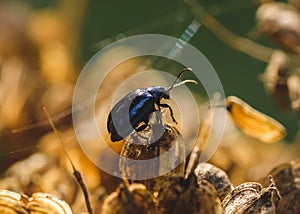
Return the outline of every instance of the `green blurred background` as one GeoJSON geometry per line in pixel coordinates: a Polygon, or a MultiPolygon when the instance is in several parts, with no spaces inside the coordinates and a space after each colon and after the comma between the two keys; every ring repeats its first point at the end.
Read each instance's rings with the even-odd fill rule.
{"type": "MultiPolygon", "coordinates": [[[[191,13],[182,0],[158,0],[146,1],[130,0],[126,1],[118,0],[103,1],[89,0],[87,4],[80,33],[80,45],[79,64],[83,65],[99,50],[104,46],[125,36],[150,33],[163,34],[178,37],[182,34],[193,18],[191,13]]],[[[259,81],[258,76],[264,72],[266,64],[250,57],[231,48],[222,42],[213,34],[209,30],[202,26],[195,36],[191,39],[190,43],[202,52],[208,59],[214,67],[222,83],[226,95],[236,95],[257,109],[275,118],[287,127],[288,133],[287,140],[290,141],[295,137],[298,129],[297,114],[291,110],[283,112],[277,107],[272,97],[265,92],[262,82],[259,81]]],[[[204,8],[214,16],[231,31],[241,36],[245,36],[256,26],[255,17],[255,11],[259,4],[255,1],[245,0],[241,1],[237,0],[214,0],[212,1],[200,1],[204,8]]],[[[54,8],[58,5],[55,1],[47,1],[27,0],[28,4],[35,9],[39,9],[47,7],[54,8]]],[[[255,41],[267,46],[274,47],[267,39],[262,36],[255,41]]],[[[77,1],[72,1],[75,5],[77,1]]]]}

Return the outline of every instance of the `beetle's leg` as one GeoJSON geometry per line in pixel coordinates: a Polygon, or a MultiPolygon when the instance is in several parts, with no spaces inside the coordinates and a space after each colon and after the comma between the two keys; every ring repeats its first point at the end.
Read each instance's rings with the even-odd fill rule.
{"type": "Polygon", "coordinates": [[[143,131],[148,125],[149,127],[148,121],[142,121],[145,123],[140,126],[136,128],[135,129],[137,136],[145,140],[147,140],[147,143],[146,143],[148,146],[148,138],[143,136],[144,135],[139,134],[139,132],[143,131]]]}
{"type": "Polygon", "coordinates": [[[160,102],[159,106],[164,108],[168,108],[170,110],[170,114],[173,121],[173,122],[177,124],[177,122],[175,118],[174,117],[172,108],[167,104],[161,104],[160,102]]]}
{"type": "Polygon", "coordinates": [[[145,123],[141,125],[136,128],[135,129],[136,132],[139,132],[143,130],[148,126],[149,126],[149,118],[146,119],[146,118],[140,122],[144,122],[145,123]]]}
{"type": "MultiPolygon", "coordinates": [[[[155,123],[156,128],[161,129],[159,128],[163,128],[165,130],[163,131],[168,130],[172,130],[164,124],[163,123],[162,119],[162,115],[161,111],[156,110],[156,111],[152,113],[155,113],[155,115],[157,123],[155,123]],[[161,127],[156,127],[159,126],[161,127]]],[[[160,133],[160,132],[161,131],[157,132],[160,133]]],[[[161,134],[163,134],[162,132],[161,134]]]]}
{"type": "Polygon", "coordinates": [[[148,123],[145,123],[134,130],[136,130],[136,132],[139,132],[145,129],[148,125],[148,123]]]}

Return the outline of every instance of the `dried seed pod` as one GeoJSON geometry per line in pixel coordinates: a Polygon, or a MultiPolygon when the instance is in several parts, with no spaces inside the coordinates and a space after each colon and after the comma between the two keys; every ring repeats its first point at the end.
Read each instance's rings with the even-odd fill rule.
{"type": "Polygon", "coordinates": [[[26,204],[28,200],[28,197],[25,195],[21,194],[6,190],[0,190],[0,213],[13,214],[29,214],[29,212],[26,208],[26,204]]]}
{"type": "Polygon", "coordinates": [[[165,124],[167,129],[164,128],[164,131],[161,137],[153,143],[149,145],[144,143],[146,140],[139,137],[132,137],[126,141],[122,149],[119,165],[125,180],[129,179],[129,182],[136,182],[143,183],[151,191],[158,191],[160,184],[160,180],[163,180],[165,176],[174,175],[179,176],[183,176],[185,163],[185,147],[180,133],[173,125],[165,124]],[[156,177],[160,174],[165,174],[162,176],[156,177]],[[146,179],[154,177],[154,179],[146,179]],[[133,162],[132,160],[138,160],[133,162]],[[140,178],[145,178],[144,180],[140,178]],[[167,172],[169,173],[162,173],[167,172]]]}
{"type": "Polygon", "coordinates": [[[276,103],[280,108],[281,109],[285,110],[285,109],[289,108],[290,103],[289,98],[289,92],[287,84],[288,72],[288,62],[287,57],[285,53],[281,51],[274,51],[268,64],[263,75],[261,77],[263,78],[261,78],[264,84],[266,92],[272,95],[275,99],[276,103]]]}
{"type": "Polygon", "coordinates": [[[287,80],[287,84],[289,92],[289,97],[291,101],[291,108],[296,111],[299,112],[300,112],[300,80],[299,76],[295,75],[291,75],[287,80]]]}
{"type": "Polygon", "coordinates": [[[72,214],[71,208],[69,206],[66,202],[61,200],[54,196],[46,193],[34,193],[27,204],[27,208],[30,212],[30,214],[41,214],[48,213],[67,214],[72,214]]]}
{"type": "Polygon", "coordinates": [[[226,107],[235,125],[237,126],[245,133],[266,143],[273,143],[278,141],[286,135],[286,131],[284,127],[278,122],[272,118],[256,110],[240,99],[234,96],[230,96],[226,98],[226,107]]]}
{"type": "Polygon", "coordinates": [[[235,188],[228,194],[222,202],[223,210],[223,214],[244,214],[248,213],[255,214],[271,214],[275,213],[275,205],[273,202],[273,192],[275,191],[278,198],[280,198],[279,194],[274,182],[270,176],[271,181],[271,185],[267,188],[263,188],[261,184],[254,182],[247,182],[240,185],[235,188]]]}
{"type": "Polygon", "coordinates": [[[289,214],[298,213],[300,209],[300,161],[296,162],[292,161],[293,162],[282,164],[274,168],[270,173],[273,177],[276,183],[276,185],[282,197],[282,199],[277,202],[276,205],[276,213],[282,214],[280,213],[289,214]]]}
{"type": "Polygon", "coordinates": [[[106,214],[149,214],[155,213],[155,202],[152,194],[148,191],[144,185],[140,184],[132,184],[128,186],[121,184],[121,186],[114,192],[107,197],[104,202],[101,213],[106,214]]]}
{"type": "Polygon", "coordinates": [[[300,40],[300,16],[298,12],[295,8],[290,5],[282,3],[276,2],[266,3],[261,5],[258,9],[256,14],[256,18],[258,25],[259,29],[268,36],[276,43],[282,48],[287,51],[295,53],[299,53],[300,49],[299,50],[300,40]]]}
{"type": "Polygon", "coordinates": [[[161,187],[160,191],[158,193],[158,213],[171,213],[175,214],[179,213],[200,214],[217,214],[222,212],[221,202],[214,187],[208,182],[204,180],[199,181],[197,185],[196,179],[193,174],[186,179],[182,177],[169,177],[161,187]]]}
{"type": "Polygon", "coordinates": [[[212,184],[216,190],[221,201],[222,200],[223,200],[228,193],[233,189],[233,186],[225,172],[219,168],[211,164],[207,163],[199,163],[196,168],[194,172],[198,183],[201,183],[202,180],[205,180],[212,184]]]}
{"type": "Polygon", "coordinates": [[[30,156],[24,160],[18,162],[14,164],[7,170],[5,174],[6,176],[0,183],[1,188],[10,189],[16,192],[23,192],[28,195],[30,195],[36,192],[45,192],[58,196],[56,197],[64,198],[69,204],[73,201],[76,196],[77,190],[77,186],[71,174],[66,169],[59,165],[58,161],[46,154],[38,152],[30,156]],[[17,183],[11,183],[15,181],[17,183]]]}
{"type": "MultiPolygon", "coordinates": [[[[300,81],[299,76],[289,73],[287,63],[288,65],[288,60],[286,54],[281,51],[275,51],[272,55],[271,59],[262,77],[267,92],[271,93],[274,96],[277,103],[281,109],[285,109],[290,106],[294,111],[300,112],[300,81]]],[[[297,74],[298,70],[292,72],[297,74]]]]}

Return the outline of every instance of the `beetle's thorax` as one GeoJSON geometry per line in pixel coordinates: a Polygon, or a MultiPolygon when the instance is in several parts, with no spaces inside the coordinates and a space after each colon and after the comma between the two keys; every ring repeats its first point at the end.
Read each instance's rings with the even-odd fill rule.
{"type": "Polygon", "coordinates": [[[165,99],[170,99],[169,90],[162,86],[154,86],[152,87],[147,88],[147,90],[152,96],[158,100],[160,100],[164,98],[165,99]]]}

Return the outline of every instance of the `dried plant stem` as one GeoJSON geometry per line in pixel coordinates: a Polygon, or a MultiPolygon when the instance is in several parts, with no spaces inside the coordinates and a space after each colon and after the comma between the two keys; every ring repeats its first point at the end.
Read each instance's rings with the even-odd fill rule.
{"type": "Polygon", "coordinates": [[[233,33],[226,28],[212,16],[206,16],[203,20],[203,24],[216,35],[218,35],[218,38],[231,47],[239,51],[259,60],[264,62],[268,62],[270,59],[273,52],[273,49],[263,46],[250,40],[246,38],[241,37],[233,33]]]}
{"type": "Polygon", "coordinates": [[[260,45],[246,38],[241,37],[237,35],[230,31],[213,17],[205,11],[197,0],[185,0],[185,2],[188,6],[196,19],[204,25],[218,37],[222,41],[231,47],[261,61],[268,62],[271,56],[273,49],[260,45]]]}
{"type": "MultiPolygon", "coordinates": [[[[268,63],[272,55],[275,50],[256,43],[249,39],[240,36],[235,34],[229,30],[223,25],[219,21],[204,10],[200,3],[196,0],[185,0],[186,5],[188,6],[197,21],[201,23],[205,26],[212,32],[222,41],[226,44],[234,49],[246,54],[254,58],[264,62],[268,63]]],[[[290,62],[289,63],[291,67],[300,67],[300,57],[294,54],[287,54],[290,62]]]]}
{"type": "Polygon", "coordinates": [[[211,105],[215,107],[208,109],[207,115],[206,116],[200,127],[198,140],[197,141],[190,155],[190,158],[185,171],[185,178],[187,179],[195,170],[200,160],[200,157],[205,147],[209,137],[209,132],[210,134],[212,120],[214,112],[214,108],[220,108],[218,107],[224,108],[224,106],[218,104],[220,98],[216,97],[215,98],[214,103],[215,104],[211,105]]]}
{"type": "Polygon", "coordinates": [[[62,137],[61,136],[55,126],[51,118],[49,113],[46,108],[47,107],[43,107],[43,109],[54,132],[57,137],[62,145],[63,150],[72,167],[73,171],[73,174],[81,189],[84,195],[85,200],[87,209],[90,214],[94,213],[90,203],[89,196],[86,186],[84,182],[81,174],[79,170],[77,170],[71,159],[71,158],[65,149],[62,137]]]}
{"type": "Polygon", "coordinates": [[[203,149],[206,144],[207,139],[208,135],[207,134],[209,131],[211,126],[212,110],[211,108],[208,113],[207,117],[203,123],[200,128],[199,135],[199,137],[196,144],[193,149],[191,153],[189,161],[185,171],[185,177],[186,179],[193,173],[196,168],[199,162],[200,157],[202,153],[203,149]]]}
{"type": "Polygon", "coordinates": [[[185,171],[185,179],[187,179],[189,177],[196,167],[196,166],[198,163],[198,161],[200,157],[200,149],[198,145],[195,145],[191,153],[189,161],[187,167],[185,171]]]}

